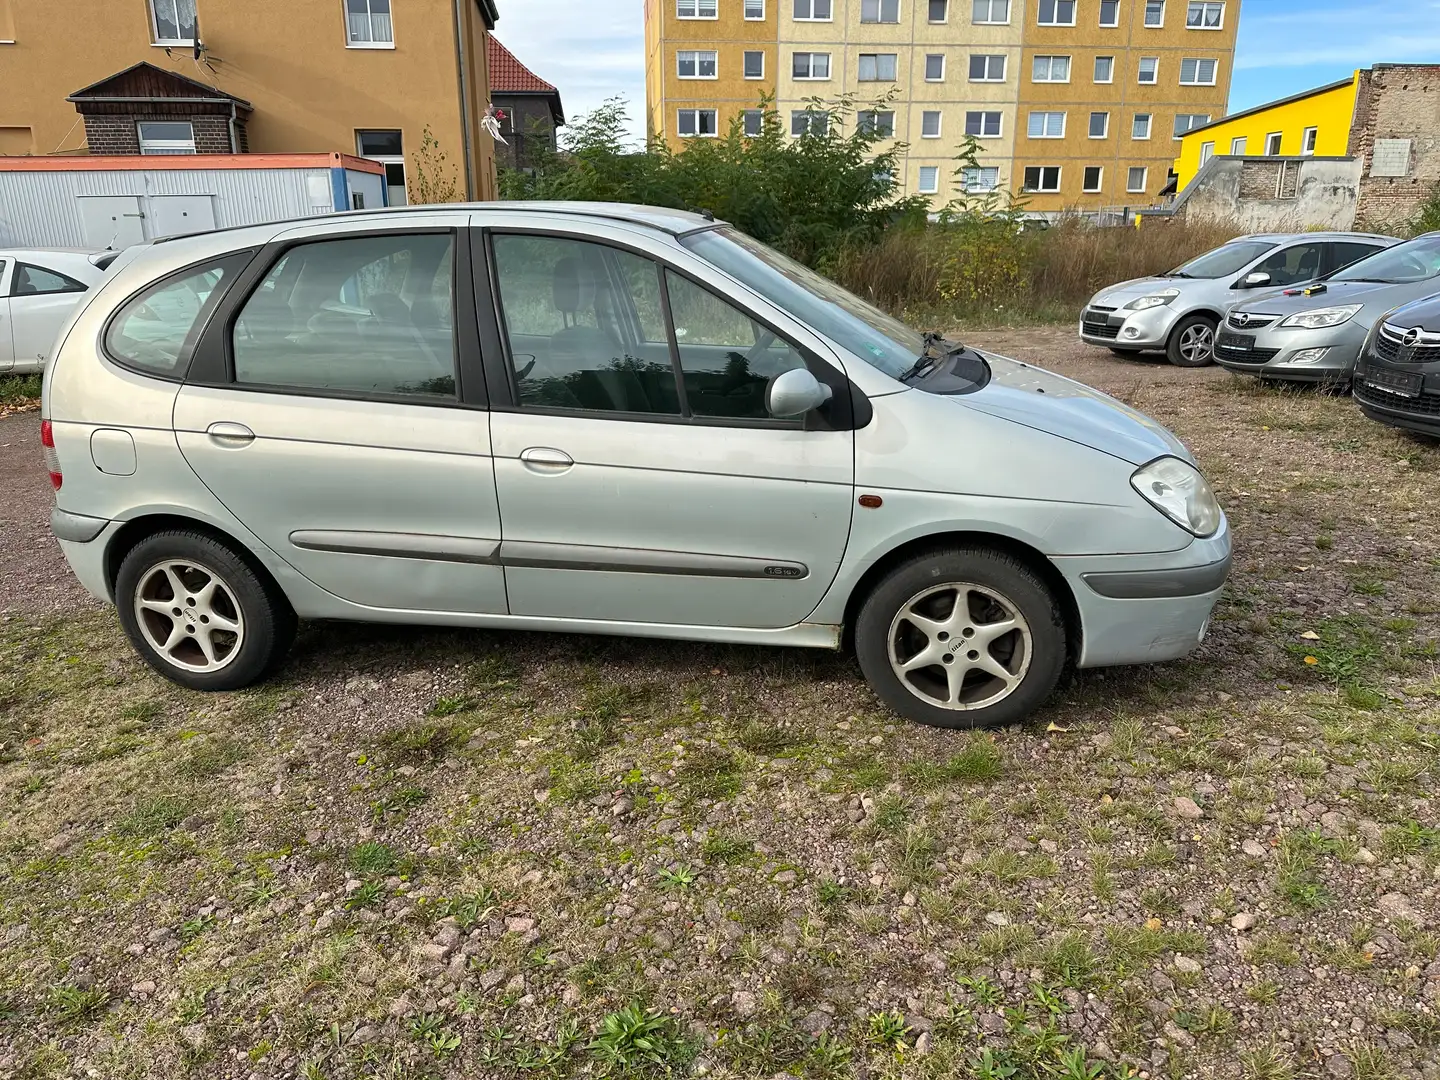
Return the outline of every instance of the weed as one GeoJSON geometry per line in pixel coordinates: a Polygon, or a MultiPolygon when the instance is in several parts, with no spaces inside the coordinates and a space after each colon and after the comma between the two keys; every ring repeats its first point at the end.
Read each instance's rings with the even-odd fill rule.
{"type": "Polygon", "coordinates": [[[1350,1047],[1348,1053],[1355,1080],[1392,1080],[1395,1075],[1393,1068],[1384,1049],[1368,1043],[1356,1043],[1350,1047]]]}
{"type": "Polygon", "coordinates": [[[143,796],[136,800],[130,813],[116,821],[116,830],[122,834],[152,836],[169,830],[180,824],[191,812],[191,803],[189,799],[178,795],[143,796]]]}
{"type": "Polygon", "coordinates": [[[400,857],[392,848],[380,842],[365,841],[352,848],[347,859],[349,867],[357,873],[369,877],[385,876],[395,872],[400,866],[400,857]]]}
{"type": "Polygon", "coordinates": [[[717,747],[701,746],[691,750],[677,772],[679,780],[694,796],[715,799],[727,798],[737,793],[742,786],[742,769],[739,761],[733,753],[717,747]]]}
{"type": "Polygon", "coordinates": [[[363,883],[346,898],[344,906],[347,910],[355,910],[377,906],[384,899],[385,893],[383,884],[377,881],[371,881],[363,883]]]}
{"type": "Polygon", "coordinates": [[[1279,986],[1271,979],[1262,979],[1250,985],[1245,992],[1247,997],[1258,1004],[1267,1005],[1274,1004],[1278,998],[1279,986]]]}
{"type": "Polygon", "coordinates": [[[909,801],[899,795],[891,795],[885,797],[878,802],[874,816],[875,824],[881,829],[888,832],[898,832],[905,827],[909,819],[910,807],[909,801]]]}
{"type": "MultiPolygon", "coordinates": [[[[396,762],[423,765],[438,762],[448,755],[450,751],[468,737],[469,729],[463,726],[432,723],[419,723],[387,731],[379,737],[380,751],[396,762]]],[[[433,715],[451,715],[446,712],[433,715]]]]}
{"type": "Polygon", "coordinates": [[[940,845],[935,836],[927,830],[913,827],[908,829],[898,847],[898,867],[913,878],[923,879],[931,873],[940,845]]]}
{"type": "Polygon", "coordinates": [[[99,987],[84,988],[71,984],[61,984],[51,987],[47,996],[47,1005],[60,1021],[73,1021],[85,1019],[92,1019],[98,1015],[109,1001],[109,992],[99,987]]]}
{"type": "Polygon", "coordinates": [[[754,854],[755,842],[748,838],[711,830],[703,839],[700,850],[703,858],[708,862],[727,864],[742,862],[754,854]]]}
{"type": "Polygon", "coordinates": [[[1239,1061],[1245,1080],[1294,1080],[1294,1067],[1288,1052],[1276,1043],[1269,1042],[1262,1045],[1242,1049],[1239,1054],[1239,1061]]]}
{"type": "Polygon", "coordinates": [[[852,1056],[852,1050],[828,1032],[822,1032],[810,1046],[806,1053],[805,1064],[806,1074],[826,1079],[847,1075],[852,1056]]]}
{"type": "Polygon", "coordinates": [[[997,1005],[1003,1000],[1003,992],[1000,988],[983,976],[961,976],[956,979],[958,985],[969,992],[980,1005],[990,1007],[997,1005]]]}
{"type": "Polygon", "coordinates": [[[817,899],[822,905],[831,906],[836,906],[845,902],[854,896],[855,889],[836,880],[827,878],[818,883],[817,890],[817,899]]]}
{"type": "Polygon", "coordinates": [[[674,1032],[672,1022],[658,1011],[647,1009],[636,1002],[605,1015],[595,1038],[588,1044],[592,1055],[603,1068],[610,1072],[625,1072],[646,1066],[671,1067],[683,1060],[685,1047],[674,1032]]]}
{"type": "Polygon", "coordinates": [[[494,911],[498,900],[498,895],[493,889],[485,887],[476,892],[453,896],[443,903],[441,910],[444,916],[454,918],[460,929],[468,929],[488,919],[494,911]]]}
{"type": "Polygon", "coordinates": [[[179,932],[180,939],[187,943],[197,938],[215,925],[215,917],[209,913],[193,917],[182,922],[179,932]]]}
{"type": "Polygon", "coordinates": [[[468,695],[456,695],[437,698],[427,711],[427,715],[436,718],[442,718],[466,712],[474,708],[476,704],[476,700],[468,695]]]}
{"type": "Polygon", "coordinates": [[[1396,857],[1422,853],[1433,853],[1440,854],[1440,828],[1423,826],[1417,821],[1413,819],[1402,825],[1389,827],[1383,832],[1382,849],[1387,856],[1396,857]]]}
{"type": "Polygon", "coordinates": [[[902,1046],[910,1030],[905,1023],[903,1015],[896,1009],[871,1013],[868,1019],[867,1042],[880,1048],[893,1049],[902,1046]]]}
{"type": "Polygon", "coordinates": [[[678,889],[687,888],[697,880],[698,874],[693,868],[687,865],[682,864],[672,868],[661,867],[657,873],[660,884],[663,889],[678,889]]]}

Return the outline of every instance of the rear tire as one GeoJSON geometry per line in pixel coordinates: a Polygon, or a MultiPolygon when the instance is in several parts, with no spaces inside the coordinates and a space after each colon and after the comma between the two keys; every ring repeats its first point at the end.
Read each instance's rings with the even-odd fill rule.
{"type": "Polygon", "coordinates": [[[1202,367],[1214,363],[1214,344],[1217,322],[1206,315],[1191,315],[1182,318],[1173,330],[1167,343],[1166,354],[1171,365],[1183,367],[1202,367]]]}
{"type": "Polygon", "coordinates": [[[135,649],[158,673],[186,687],[202,691],[233,691],[256,683],[273,671],[288,651],[296,630],[296,617],[281,592],[232,547],[204,533],[177,530],[157,533],[144,539],[127,553],[118,572],[114,591],[121,624],[135,649]]]}
{"type": "Polygon", "coordinates": [[[1058,601],[1041,578],[1024,563],[1009,555],[984,547],[947,547],[919,554],[891,570],[874,588],[861,607],[855,630],[856,653],[868,683],[885,703],[903,717],[927,725],[949,728],[972,728],[1011,724],[1025,719],[1046,700],[1056,686],[1067,661],[1067,631],[1058,601]]]}

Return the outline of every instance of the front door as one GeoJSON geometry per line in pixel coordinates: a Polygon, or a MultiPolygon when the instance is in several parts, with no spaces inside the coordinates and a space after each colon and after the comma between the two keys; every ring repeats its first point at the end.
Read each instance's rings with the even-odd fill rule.
{"type": "Polygon", "coordinates": [[[502,554],[512,614],[621,622],[769,628],[801,623],[813,611],[835,576],[847,543],[853,497],[853,432],[767,414],[764,392],[769,378],[791,368],[826,363],[697,282],[638,251],[572,236],[505,231],[489,238],[511,406],[492,410],[496,481],[504,530],[502,554]]]}
{"type": "MultiPolygon", "coordinates": [[[[301,230],[257,258],[265,261],[251,292],[226,299],[235,312],[217,314],[206,334],[225,334],[223,378],[199,385],[195,368],[176,400],[174,422],[181,449],[193,470],[240,521],[307,578],[339,597],[370,608],[413,611],[504,613],[504,579],[498,561],[499,523],[487,412],[468,405],[457,359],[457,233],[410,218],[403,234],[374,227],[337,238],[332,230],[301,230]]],[[[212,356],[215,342],[204,341],[196,356],[212,356]]],[[[459,275],[468,280],[468,252],[459,275]]]]}

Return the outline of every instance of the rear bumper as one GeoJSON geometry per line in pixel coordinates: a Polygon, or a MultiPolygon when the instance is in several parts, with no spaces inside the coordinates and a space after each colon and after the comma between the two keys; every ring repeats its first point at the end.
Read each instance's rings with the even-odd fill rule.
{"type": "Polygon", "coordinates": [[[90,594],[108,603],[113,602],[106,570],[106,554],[111,540],[124,523],[73,514],[56,508],[52,513],[51,524],[62,551],[74,574],[90,594]]]}

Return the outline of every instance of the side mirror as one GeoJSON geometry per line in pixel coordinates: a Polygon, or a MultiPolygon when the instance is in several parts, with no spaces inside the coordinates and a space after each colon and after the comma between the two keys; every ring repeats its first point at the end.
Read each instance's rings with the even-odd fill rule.
{"type": "Polygon", "coordinates": [[[1246,275],[1242,282],[1242,287],[1247,288],[1252,288],[1269,285],[1271,282],[1271,278],[1270,274],[1261,271],[1257,271],[1246,275]]]}
{"type": "Polygon", "coordinates": [[[798,368],[783,372],[772,379],[766,389],[765,406],[768,413],[775,418],[791,418],[800,416],[824,404],[832,398],[832,387],[820,382],[808,369],[798,368]]]}

